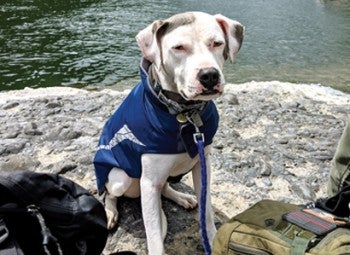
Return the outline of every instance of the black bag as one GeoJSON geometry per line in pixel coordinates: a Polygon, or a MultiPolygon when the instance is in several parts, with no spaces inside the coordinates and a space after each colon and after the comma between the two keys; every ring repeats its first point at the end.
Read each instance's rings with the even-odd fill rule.
{"type": "Polygon", "coordinates": [[[350,186],[346,186],[334,196],[329,198],[322,198],[317,200],[315,204],[317,205],[315,206],[321,208],[339,217],[350,217],[350,186]]]}
{"type": "Polygon", "coordinates": [[[17,171],[13,173],[0,173],[0,255],[7,255],[100,255],[102,252],[106,243],[108,233],[106,225],[106,216],[103,205],[92,195],[80,186],[73,182],[61,176],[54,174],[46,174],[27,171],[21,172],[17,171]]]}

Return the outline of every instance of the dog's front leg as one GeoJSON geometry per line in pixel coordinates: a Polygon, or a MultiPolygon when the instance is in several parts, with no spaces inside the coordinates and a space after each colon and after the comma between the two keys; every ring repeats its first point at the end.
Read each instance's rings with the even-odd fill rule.
{"type": "Polygon", "coordinates": [[[142,212],[144,224],[146,232],[147,240],[148,251],[150,255],[157,254],[164,254],[163,237],[164,234],[162,230],[164,225],[166,225],[162,216],[161,207],[161,192],[162,188],[150,180],[146,177],[141,177],[141,183],[140,181],[141,189],[141,198],[142,212]]]}
{"type": "MultiPolygon", "coordinates": [[[[207,178],[207,182],[206,211],[206,227],[209,241],[211,245],[213,240],[216,233],[216,229],[214,221],[214,216],[212,208],[211,200],[210,185],[210,164],[209,155],[210,147],[208,146],[205,151],[206,158],[207,178]]],[[[199,208],[201,207],[200,200],[202,186],[201,188],[201,169],[200,162],[198,162],[194,167],[192,171],[193,182],[195,191],[196,193],[197,199],[199,202],[199,208]]]]}
{"type": "Polygon", "coordinates": [[[161,204],[161,192],[164,185],[166,181],[168,174],[163,171],[162,164],[157,164],[159,162],[148,159],[147,156],[142,158],[142,174],[140,182],[141,190],[141,198],[142,212],[144,224],[146,232],[147,239],[148,253],[151,255],[158,255],[165,254],[163,241],[166,234],[166,229],[167,224],[164,212],[162,211],[161,204]]]}

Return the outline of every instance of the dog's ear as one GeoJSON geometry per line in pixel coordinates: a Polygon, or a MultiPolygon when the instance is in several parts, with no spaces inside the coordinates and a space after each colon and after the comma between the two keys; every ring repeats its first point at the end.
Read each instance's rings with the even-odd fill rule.
{"type": "Polygon", "coordinates": [[[221,27],[225,35],[226,39],[226,44],[227,46],[225,50],[224,55],[225,59],[230,58],[231,62],[233,62],[236,54],[239,50],[241,47],[243,41],[244,33],[244,27],[238,21],[232,20],[220,14],[218,14],[214,16],[221,27]]]}
{"type": "Polygon", "coordinates": [[[161,62],[162,55],[161,44],[160,44],[163,33],[167,26],[167,23],[161,20],[157,20],[147,27],[139,32],[136,37],[136,40],[144,58],[145,58],[156,65],[158,67],[160,66],[161,62]]]}

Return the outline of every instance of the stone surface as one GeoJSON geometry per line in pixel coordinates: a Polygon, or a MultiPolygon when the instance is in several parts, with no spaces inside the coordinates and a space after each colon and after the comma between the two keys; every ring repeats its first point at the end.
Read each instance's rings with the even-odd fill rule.
{"type": "MultiPolygon", "coordinates": [[[[350,111],[350,96],[326,87],[315,85],[303,85],[275,82],[252,82],[238,85],[227,85],[226,94],[216,101],[220,116],[220,127],[214,141],[211,160],[212,172],[212,198],[218,225],[258,201],[266,198],[297,203],[305,203],[326,195],[326,185],[332,157],[350,111]]],[[[59,173],[75,181],[96,195],[95,180],[92,161],[100,133],[105,122],[126,96],[127,91],[121,92],[108,89],[100,91],[88,91],[83,89],[63,88],[42,88],[4,92],[0,92],[0,171],[29,170],[39,172],[59,173]]],[[[197,210],[188,211],[164,199],[163,204],[168,220],[168,234],[165,241],[167,254],[203,254],[198,229],[197,210]]],[[[106,254],[119,250],[133,250],[141,255],[146,254],[146,244],[139,199],[123,199],[118,203],[120,218],[118,229],[111,232],[105,250],[106,254]]],[[[174,185],[176,189],[193,192],[190,176],[186,176],[181,183],[174,185]]]]}

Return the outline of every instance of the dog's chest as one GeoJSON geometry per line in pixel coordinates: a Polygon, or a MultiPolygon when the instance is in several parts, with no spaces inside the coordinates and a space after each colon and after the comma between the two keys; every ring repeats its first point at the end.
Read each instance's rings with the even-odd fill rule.
{"type": "MultiPolygon", "coordinates": [[[[142,155],[142,159],[141,159],[143,171],[144,171],[144,168],[152,169],[153,172],[159,173],[161,172],[168,176],[177,176],[185,174],[192,170],[199,161],[198,156],[192,158],[186,153],[182,153],[178,154],[146,154],[142,155]]],[[[206,146],[205,150],[207,151],[210,149],[206,146]]]]}

